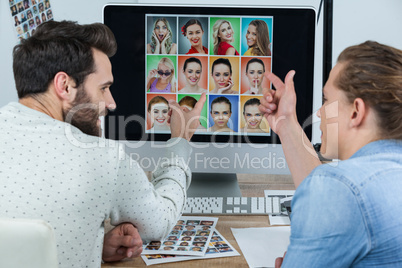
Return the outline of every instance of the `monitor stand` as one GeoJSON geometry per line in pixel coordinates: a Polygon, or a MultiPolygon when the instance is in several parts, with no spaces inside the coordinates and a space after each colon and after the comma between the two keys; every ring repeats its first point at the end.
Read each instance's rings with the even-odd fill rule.
{"type": "Polygon", "coordinates": [[[192,173],[192,181],[190,186],[187,192],[188,197],[242,197],[241,192],[238,183],[236,174],[232,173],[192,173]]]}

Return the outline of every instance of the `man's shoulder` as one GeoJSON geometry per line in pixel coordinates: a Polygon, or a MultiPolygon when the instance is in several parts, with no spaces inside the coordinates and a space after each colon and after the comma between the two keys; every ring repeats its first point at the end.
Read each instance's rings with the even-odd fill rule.
{"type": "Polygon", "coordinates": [[[344,182],[346,184],[358,187],[365,185],[375,177],[380,177],[386,173],[390,176],[398,177],[398,170],[402,173],[402,143],[399,141],[380,141],[365,146],[357,152],[349,159],[341,161],[336,161],[318,166],[309,176],[308,178],[317,178],[321,177],[327,180],[333,179],[344,182]]]}

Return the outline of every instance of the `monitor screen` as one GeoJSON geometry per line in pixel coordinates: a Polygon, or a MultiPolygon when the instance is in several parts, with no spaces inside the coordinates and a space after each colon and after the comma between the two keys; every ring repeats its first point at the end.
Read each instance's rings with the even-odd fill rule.
{"type": "MultiPolygon", "coordinates": [[[[295,83],[297,91],[297,117],[302,124],[312,113],[313,105],[314,55],[315,29],[315,10],[308,8],[211,6],[155,5],[107,5],[104,9],[104,22],[115,34],[118,46],[117,54],[111,58],[114,80],[111,90],[117,104],[117,109],[105,118],[105,136],[112,139],[127,140],[165,141],[171,137],[168,121],[169,100],[174,100],[191,110],[204,91],[208,97],[201,112],[200,125],[191,140],[198,142],[271,143],[279,142],[266,120],[258,109],[263,90],[274,87],[264,74],[271,71],[283,79],[289,70],[296,70],[295,83]]],[[[306,127],[307,136],[311,139],[311,127],[306,127]]]]}

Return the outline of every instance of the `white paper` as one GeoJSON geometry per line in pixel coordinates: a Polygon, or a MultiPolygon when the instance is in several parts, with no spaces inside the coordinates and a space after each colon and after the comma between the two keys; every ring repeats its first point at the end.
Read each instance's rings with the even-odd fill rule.
{"type": "Polygon", "coordinates": [[[290,228],[289,226],[285,226],[281,227],[253,228],[231,228],[233,234],[250,268],[263,267],[275,267],[275,259],[278,257],[282,257],[286,250],[289,244],[290,228]]]}
{"type": "Polygon", "coordinates": [[[217,242],[211,241],[208,248],[209,249],[205,255],[200,257],[198,256],[190,256],[168,255],[161,254],[159,255],[140,255],[147,266],[149,265],[181,261],[194,260],[225,257],[238,256],[240,255],[234,247],[215,229],[213,236],[217,242]],[[215,243],[222,242],[225,246],[219,246],[215,243]]]}
{"type": "Polygon", "coordinates": [[[208,248],[208,246],[216,226],[218,219],[217,217],[206,217],[182,216],[171,230],[167,237],[166,237],[161,241],[152,241],[143,245],[143,250],[142,254],[146,254],[150,255],[154,254],[183,255],[204,256],[208,248]],[[187,245],[183,245],[184,242],[187,245]]]}

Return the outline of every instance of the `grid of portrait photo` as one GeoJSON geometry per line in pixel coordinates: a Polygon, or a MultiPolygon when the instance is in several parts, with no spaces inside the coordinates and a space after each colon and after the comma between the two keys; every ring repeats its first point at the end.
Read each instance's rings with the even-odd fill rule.
{"type": "Polygon", "coordinates": [[[146,56],[146,77],[145,82],[146,98],[145,102],[147,122],[146,133],[170,133],[170,128],[168,122],[169,100],[175,100],[182,106],[192,110],[203,92],[207,93],[207,100],[201,113],[200,124],[195,133],[200,134],[270,135],[270,126],[258,108],[264,89],[271,89],[271,83],[265,75],[272,70],[273,17],[238,17],[233,16],[223,17],[209,16],[148,14],[146,18],[145,28],[146,56]]]}
{"type": "Polygon", "coordinates": [[[40,25],[40,24],[49,20],[53,20],[53,14],[49,0],[9,0],[10,10],[13,22],[17,35],[20,40],[29,38],[35,31],[36,27],[40,25]]]}
{"type": "Polygon", "coordinates": [[[213,218],[209,217],[200,219],[193,217],[182,217],[176,224],[166,238],[161,241],[152,241],[144,245],[143,254],[167,254],[182,255],[203,256],[206,252],[217,222],[218,218],[213,218]]]}
{"type": "Polygon", "coordinates": [[[167,254],[143,255],[141,256],[147,266],[148,265],[165,263],[199,259],[219,258],[224,257],[238,256],[240,255],[234,247],[216,230],[212,233],[212,237],[206,252],[204,256],[186,256],[167,254]]]}

